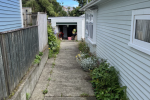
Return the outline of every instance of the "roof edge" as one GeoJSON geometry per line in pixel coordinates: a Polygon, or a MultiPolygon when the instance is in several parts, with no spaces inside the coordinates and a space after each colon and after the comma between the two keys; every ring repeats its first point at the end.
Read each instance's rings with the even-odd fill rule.
{"type": "Polygon", "coordinates": [[[80,11],[84,11],[88,8],[92,6],[101,1],[103,0],[93,0],[78,10],[80,11]]]}

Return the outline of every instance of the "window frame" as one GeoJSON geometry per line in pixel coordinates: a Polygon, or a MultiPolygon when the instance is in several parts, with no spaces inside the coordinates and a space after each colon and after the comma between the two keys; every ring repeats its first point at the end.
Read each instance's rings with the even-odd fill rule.
{"type": "Polygon", "coordinates": [[[96,23],[97,13],[97,9],[93,9],[95,10],[90,10],[86,11],[86,17],[85,22],[86,24],[85,25],[87,25],[87,21],[88,23],[88,29],[87,31],[87,26],[86,26],[86,30],[85,33],[87,34],[87,38],[91,44],[96,45],[96,23]],[[92,30],[93,33],[91,33],[91,28],[93,31],[92,30]],[[92,26],[90,29],[89,26],[92,26]],[[92,38],[91,39],[91,34],[92,34],[92,38]],[[88,15],[88,19],[87,17],[88,15]],[[92,27],[93,27],[93,28],[92,29],[92,27]]]}
{"type": "Polygon", "coordinates": [[[136,24],[136,20],[150,20],[150,9],[144,9],[140,10],[133,10],[132,12],[132,16],[131,29],[130,42],[128,44],[129,46],[140,51],[150,55],[150,43],[140,40],[139,40],[135,38],[136,24]]]}

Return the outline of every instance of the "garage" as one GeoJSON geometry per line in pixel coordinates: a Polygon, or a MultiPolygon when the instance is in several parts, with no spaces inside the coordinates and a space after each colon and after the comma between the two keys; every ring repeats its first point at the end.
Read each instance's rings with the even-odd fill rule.
{"type": "Polygon", "coordinates": [[[56,30],[57,33],[62,32],[64,33],[63,39],[69,39],[67,38],[72,36],[72,32],[74,28],[75,29],[77,30],[77,40],[79,40],[79,41],[85,38],[85,33],[84,35],[85,27],[85,23],[84,25],[85,21],[85,18],[83,17],[49,17],[48,19],[51,23],[52,27],[56,30]]]}

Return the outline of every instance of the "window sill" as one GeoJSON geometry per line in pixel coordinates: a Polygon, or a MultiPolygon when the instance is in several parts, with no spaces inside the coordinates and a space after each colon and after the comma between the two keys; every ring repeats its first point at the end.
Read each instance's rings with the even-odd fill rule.
{"type": "Polygon", "coordinates": [[[89,37],[88,40],[93,46],[96,46],[96,42],[93,42],[89,37]]]}
{"type": "Polygon", "coordinates": [[[128,43],[129,46],[142,52],[146,53],[146,54],[150,55],[150,50],[139,46],[134,44],[130,42],[131,43],[128,43]]]}

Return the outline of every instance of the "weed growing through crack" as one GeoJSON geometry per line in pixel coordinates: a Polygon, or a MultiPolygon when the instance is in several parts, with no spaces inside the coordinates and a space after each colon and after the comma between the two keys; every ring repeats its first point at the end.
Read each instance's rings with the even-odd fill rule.
{"type": "Polygon", "coordinates": [[[48,93],[48,90],[46,89],[42,91],[44,92],[43,93],[44,95],[48,93]]]}
{"type": "Polygon", "coordinates": [[[53,72],[53,71],[52,69],[50,72],[50,76],[53,72]]]}
{"type": "Polygon", "coordinates": [[[90,94],[83,93],[79,96],[82,97],[88,97],[89,95],[90,94]]]}
{"type": "Polygon", "coordinates": [[[52,65],[55,66],[55,62],[53,62],[52,65]]]}
{"type": "Polygon", "coordinates": [[[54,65],[52,65],[52,68],[54,68],[54,65]]]}
{"type": "Polygon", "coordinates": [[[28,93],[26,93],[26,100],[29,100],[30,98],[30,94],[28,93]]]}
{"type": "Polygon", "coordinates": [[[63,94],[61,92],[61,97],[63,97],[63,94]]]}
{"type": "Polygon", "coordinates": [[[50,79],[52,78],[48,78],[48,81],[52,80],[50,79]]]}

